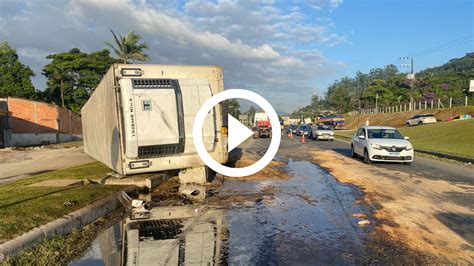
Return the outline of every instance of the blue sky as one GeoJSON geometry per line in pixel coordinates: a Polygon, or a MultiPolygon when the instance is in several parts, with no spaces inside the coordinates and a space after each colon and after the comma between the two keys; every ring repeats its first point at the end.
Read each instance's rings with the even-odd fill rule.
{"type": "MultiPolygon", "coordinates": [[[[336,9],[325,13],[336,23],[338,32],[348,33],[350,44],[323,50],[328,58],[335,60],[340,60],[347,63],[347,68],[328,78],[329,82],[344,75],[353,75],[357,70],[366,71],[375,67],[381,67],[391,63],[398,66],[401,62],[398,57],[414,54],[425,49],[457,39],[470,34],[474,34],[474,1],[460,0],[445,1],[435,0],[396,1],[392,0],[380,1],[358,0],[346,1],[336,9]]],[[[415,71],[443,64],[450,59],[464,56],[467,52],[474,52],[474,43],[470,42],[453,48],[421,56],[415,58],[415,71]]],[[[323,82],[323,90],[327,83],[323,82]]]]}
{"type": "MultiPolygon", "coordinates": [[[[151,63],[174,64],[209,64],[222,65],[225,70],[225,88],[250,89],[267,98],[280,113],[286,113],[308,104],[312,93],[323,94],[328,84],[344,76],[351,76],[358,70],[365,72],[372,68],[401,63],[398,58],[474,33],[474,1],[460,0],[447,1],[431,0],[400,1],[388,0],[282,0],[216,0],[212,1],[196,0],[42,0],[0,0],[0,41],[8,41],[18,52],[22,61],[33,69],[36,75],[33,80],[38,90],[47,86],[40,70],[48,61],[45,57],[50,54],[67,51],[76,47],[87,53],[105,48],[104,41],[111,41],[110,28],[123,34],[135,29],[150,46],[151,63]]],[[[471,43],[415,58],[415,70],[440,65],[452,58],[460,57],[474,50],[471,43]]]]}

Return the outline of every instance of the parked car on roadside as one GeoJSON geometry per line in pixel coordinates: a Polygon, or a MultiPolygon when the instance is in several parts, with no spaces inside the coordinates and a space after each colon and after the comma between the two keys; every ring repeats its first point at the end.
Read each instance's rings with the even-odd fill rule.
{"type": "Polygon", "coordinates": [[[317,141],[319,140],[323,140],[334,141],[334,132],[332,128],[330,126],[326,125],[315,125],[312,129],[310,136],[310,138],[311,138],[317,141]]]}
{"type": "Polygon", "coordinates": [[[405,125],[409,127],[412,126],[416,125],[420,125],[436,123],[437,121],[433,114],[422,114],[420,115],[416,115],[406,121],[405,125]]]}
{"type": "Polygon", "coordinates": [[[412,144],[408,141],[409,137],[405,137],[396,129],[391,127],[379,126],[365,126],[358,129],[352,138],[351,145],[351,153],[352,157],[363,156],[365,163],[369,164],[375,161],[385,161],[398,162],[408,164],[412,164],[414,157],[414,150],[412,144]]]}
{"type": "Polygon", "coordinates": [[[303,124],[298,127],[296,131],[296,135],[301,136],[306,135],[304,136],[309,136],[309,135],[311,131],[311,127],[309,125],[303,124]]]}
{"type": "Polygon", "coordinates": [[[450,122],[455,121],[459,121],[473,118],[470,116],[472,115],[466,114],[464,115],[451,117],[447,119],[449,120],[446,121],[450,122]]]}

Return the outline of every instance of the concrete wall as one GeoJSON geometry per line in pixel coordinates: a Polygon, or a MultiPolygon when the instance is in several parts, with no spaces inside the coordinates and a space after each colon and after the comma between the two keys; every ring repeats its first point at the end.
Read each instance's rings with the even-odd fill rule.
{"type": "Polygon", "coordinates": [[[82,125],[80,116],[67,109],[59,107],[55,105],[23,99],[9,97],[7,101],[8,115],[7,113],[8,127],[0,129],[4,133],[3,138],[6,146],[31,146],[52,143],[57,143],[75,140],[82,138],[82,125]]]}

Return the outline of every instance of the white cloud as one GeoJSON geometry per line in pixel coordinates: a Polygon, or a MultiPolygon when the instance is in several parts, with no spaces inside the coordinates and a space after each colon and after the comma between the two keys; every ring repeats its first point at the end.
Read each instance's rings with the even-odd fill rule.
{"type": "MultiPolygon", "coordinates": [[[[333,32],[334,26],[330,19],[324,18],[311,20],[301,10],[299,5],[285,1],[286,7],[281,7],[273,1],[261,1],[245,0],[240,1],[222,0],[215,2],[192,0],[180,5],[179,1],[111,0],[72,0],[68,2],[31,0],[18,3],[14,1],[8,1],[8,15],[4,12],[0,13],[0,40],[6,40],[19,50],[22,60],[31,66],[38,75],[34,83],[41,88],[45,86],[40,74],[42,67],[49,61],[44,58],[49,54],[67,51],[75,47],[87,52],[105,48],[104,42],[111,39],[110,28],[123,34],[133,30],[140,34],[150,47],[149,53],[152,63],[189,64],[213,64],[225,66],[225,87],[244,88],[251,89],[265,96],[281,110],[289,111],[301,105],[301,94],[312,92],[311,84],[316,78],[327,75],[328,70],[337,63],[329,64],[319,48],[322,44],[326,47],[347,42],[346,37],[333,32]]],[[[342,1],[316,1],[321,8],[336,8],[342,1]]]]}

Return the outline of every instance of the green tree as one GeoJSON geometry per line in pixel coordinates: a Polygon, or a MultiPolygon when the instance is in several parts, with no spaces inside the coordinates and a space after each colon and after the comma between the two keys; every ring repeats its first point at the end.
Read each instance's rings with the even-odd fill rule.
{"type": "Polygon", "coordinates": [[[237,119],[240,114],[240,103],[235,99],[228,99],[230,100],[226,100],[226,102],[229,114],[230,114],[237,119]]]}
{"type": "Polygon", "coordinates": [[[43,75],[48,79],[46,88],[42,95],[43,100],[67,107],[73,111],[78,113],[82,106],[87,100],[99,83],[103,76],[109,68],[111,64],[118,62],[110,56],[110,52],[106,49],[91,53],[82,53],[79,49],[75,48],[67,52],[63,53],[53,54],[46,57],[52,61],[43,68],[43,75]]]}
{"type": "Polygon", "coordinates": [[[255,107],[254,106],[250,106],[246,113],[248,116],[250,123],[253,123],[253,120],[255,116],[256,111],[257,111],[255,107]]]}
{"type": "Polygon", "coordinates": [[[126,36],[119,35],[121,34],[116,35],[113,30],[110,30],[114,38],[114,44],[109,42],[105,42],[106,45],[109,46],[122,61],[122,62],[126,64],[130,62],[130,60],[135,61],[148,61],[149,59],[148,55],[144,51],[145,49],[149,49],[147,43],[139,43],[142,38],[133,31],[129,32],[126,36]]]}
{"type": "Polygon", "coordinates": [[[27,66],[21,63],[18,56],[16,50],[9,46],[10,45],[6,42],[0,44],[0,97],[4,97],[13,96],[18,97],[29,98],[33,97],[35,93],[35,89],[31,81],[31,77],[35,75],[32,70],[27,66]]]}
{"type": "Polygon", "coordinates": [[[384,80],[378,79],[372,81],[363,95],[365,99],[367,99],[371,104],[375,102],[377,97],[378,99],[378,103],[381,105],[388,104],[393,102],[393,93],[387,88],[387,84],[384,80]]]}

